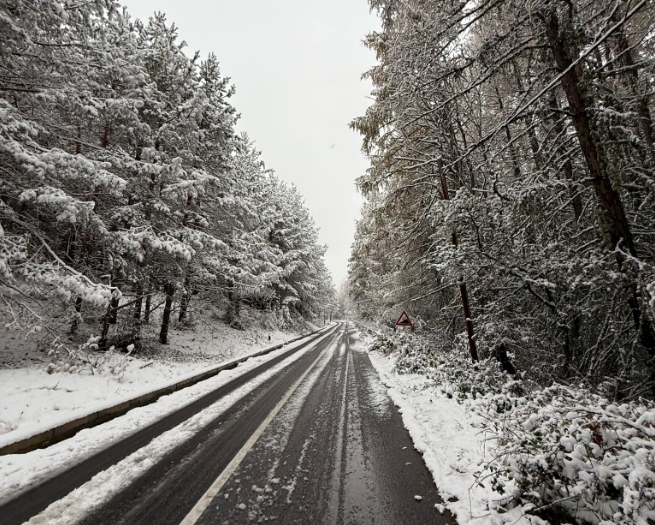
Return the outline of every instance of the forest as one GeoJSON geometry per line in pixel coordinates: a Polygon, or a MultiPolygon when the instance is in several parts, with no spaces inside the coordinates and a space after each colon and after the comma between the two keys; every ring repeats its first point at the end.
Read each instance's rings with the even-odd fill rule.
{"type": "Polygon", "coordinates": [[[160,13],[143,22],[134,19],[115,1],[74,2],[9,0],[0,3],[0,300],[3,324],[26,333],[47,329],[55,339],[73,337],[84,325],[94,332],[86,344],[100,350],[114,346],[127,348],[138,342],[142,323],[152,322],[151,312],[159,308],[159,342],[167,344],[169,323],[186,321],[191,303],[201,300],[226,304],[225,322],[240,329],[241,304],[272,313],[283,328],[298,320],[315,318],[333,291],[317,229],[298,191],[269,171],[248,136],[234,130],[239,116],[229,99],[236,90],[221,73],[217,56],[188,52],[175,27],[160,13]]]}
{"type": "MultiPolygon", "coordinates": [[[[655,523],[655,129],[655,3],[647,0],[366,0],[379,25],[363,40],[376,59],[364,76],[373,88],[370,104],[343,129],[360,137],[368,165],[354,182],[363,199],[345,281],[336,294],[316,225],[298,190],[268,168],[250,136],[241,131],[231,80],[222,74],[218,55],[191,52],[163,13],[137,21],[115,0],[0,0],[0,387],[0,447],[38,438],[46,448],[1,456],[0,467],[17,497],[8,503],[35,519],[108,522],[140,516],[209,518],[231,505],[240,521],[392,521],[387,500],[400,500],[397,516],[418,524],[414,509],[443,522],[467,525],[646,525],[655,523]],[[98,427],[62,437],[75,422],[98,427]],[[40,488],[67,479],[63,493],[40,488]],[[413,323],[395,324],[404,310],[413,323]]],[[[322,77],[305,66],[310,55],[331,75],[332,68],[314,44],[345,45],[350,30],[312,24],[320,14],[295,18],[307,1],[280,11],[300,32],[287,31],[279,57],[302,64],[303,75],[322,77]],[[300,60],[290,52],[306,45],[300,60]]],[[[293,77],[267,77],[260,90],[280,81],[296,104],[301,92],[293,77]]],[[[271,125],[289,144],[292,119],[271,125]]],[[[332,124],[309,114],[304,121],[322,131],[332,124]]],[[[311,99],[327,107],[340,99],[335,68],[333,100],[311,99]]],[[[259,34],[254,47],[273,44],[259,34]]]]}
{"type": "Polygon", "coordinates": [[[374,104],[350,125],[361,134],[371,167],[356,182],[365,199],[350,259],[348,293],[362,320],[392,324],[404,308],[417,318],[417,327],[429,328],[441,348],[455,348],[474,359],[497,358],[507,371],[517,370],[543,387],[554,384],[585,385],[612,399],[631,400],[655,398],[655,152],[653,125],[655,8],[651,2],[627,0],[480,0],[472,3],[455,0],[369,0],[381,23],[381,29],[368,35],[366,45],[376,52],[377,63],[366,74],[374,86],[374,104]]]}

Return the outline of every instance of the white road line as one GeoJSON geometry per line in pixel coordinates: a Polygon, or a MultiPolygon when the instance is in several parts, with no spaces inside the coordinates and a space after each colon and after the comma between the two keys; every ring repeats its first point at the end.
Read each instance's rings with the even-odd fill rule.
{"type": "Polygon", "coordinates": [[[303,380],[314,367],[324,353],[322,351],[316,359],[290,388],[261,424],[235,456],[233,459],[187,515],[181,523],[181,525],[194,525],[198,520],[204,511],[218,494],[223,486],[238,467],[247,454],[257,441],[303,380]]]}

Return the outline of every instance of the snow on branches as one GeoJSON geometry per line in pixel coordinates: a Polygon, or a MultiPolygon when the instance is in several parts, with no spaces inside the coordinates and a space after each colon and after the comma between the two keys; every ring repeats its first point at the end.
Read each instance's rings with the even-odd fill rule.
{"type": "Polygon", "coordinates": [[[600,0],[538,0],[531,2],[482,0],[478,2],[370,0],[383,23],[366,41],[379,61],[366,75],[373,81],[375,102],[351,126],[360,133],[372,166],[357,182],[366,200],[354,242],[350,264],[350,287],[356,308],[364,319],[386,319],[408,307],[452,341],[465,332],[481,356],[490,356],[501,347],[514,353],[516,366],[540,382],[579,380],[599,386],[611,378],[618,384],[613,394],[624,398],[655,397],[655,329],[653,271],[655,264],[655,142],[653,127],[654,38],[655,10],[650,2],[604,2],[600,0]]]}
{"type": "Polygon", "coordinates": [[[237,114],[229,99],[234,92],[213,54],[203,61],[186,55],[175,26],[159,13],[145,23],[134,21],[114,2],[66,4],[51,0],[0,6],[2,49],[0,56],[5,72],[0,74],[0,286],[20,288],[27,283],[58,294],[75,310],[71,331],[75,331],[86,304],[104,325],[102,339],[123,307],[134,305],[134,320],[141,317],[142,301],[159,292],[168,301],[179,300],[182,318],[192,295],[202,290],[221,290],[230,302],[266,297],[264,307],[283,309],[297,316],[315,316],[324,295],[331,293],[330,277],[323,263],[324,248],[318,244],[315,226],[299,195],[267,170],[250,142],[234,133],[237,114]]]}

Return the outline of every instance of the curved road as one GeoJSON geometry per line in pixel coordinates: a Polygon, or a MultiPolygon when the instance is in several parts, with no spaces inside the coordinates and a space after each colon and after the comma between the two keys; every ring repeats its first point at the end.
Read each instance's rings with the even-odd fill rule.
{"type": "Polygon", "coordinates": [[[350,524],[436,524],[455,523],[451,515],[438,513],[434,504],[442,502],[420,455],[413,448],[411,440],[366,354],[358,350],[355,331],[340,323],[325,334],[321,334],[246,373],[214,391],[24,493],[0,507],[0,524],[12,525],[25,522],[103,470],[121,461],[162,433],[175,427],[296,352],[305,353],[235,403],[192,437],[171,450],[135,480],[86,516],[82,523],[90,525],[115,524],[201,525],[252,522],[350,524]]]}

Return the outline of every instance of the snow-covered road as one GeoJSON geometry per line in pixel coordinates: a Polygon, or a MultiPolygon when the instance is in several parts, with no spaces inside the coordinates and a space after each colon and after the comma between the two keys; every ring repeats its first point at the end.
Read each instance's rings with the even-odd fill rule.
{"type": "Polygon", "coordinates": [[[358,345],[357,335],[342,324],[311,341],[245,364],[168,398],[49,448],[23,455],[0,458],[0,472],[3,476],[0,512],[3,524],[11,525],[26,522],[33,524],[202,524],[267,520],[283,523],[452,523],[453,517],[439,512],[442,502],[431,476],[371,364],[369,357],[358,345]]]}
{"type": "MultiPolygon", "coordinates": [[[[47,448],[28,453],[0,457],[0,512],[3,524],[21,523],[38,514],[48,506],[66,496],[74,489],[79,492],[90,488],[87,482],[97,474],[103,475],[124,460],[129,460],[132,454],[139,465],[132,468],[124,464],[112,473],[117,486],[113,491],[106,483],[101,490],[91,488],[95,504],[99,504],[137,476],[162,454],[186,439],[269,378],[290,366],[334,331],[330,330],[327,335],[322,334],[307,341],[299,342],[264,356],[252,358],[231,370],[227,370],[208,380],[160,399],[157,403],[133,410],[121,417],[97,427],[81,431],[72,438],[47,448]],[[146,453],[148,461],[138,460],[140,453],[146,453]],[[153,439],[161,434],[161,440],[153,439]],[[147,447],[156,447],[155,452],[147,447]]],[[[85,503],[77,503],[68,510],[80,518],[89,510],[85,503]]],[[[48,514],[45,521],[35,518],[37,523],[52,523],[55,515],[48,514]]],[[[73,515],[66,517],[62,523],[72,523],[73,515]]]]}

